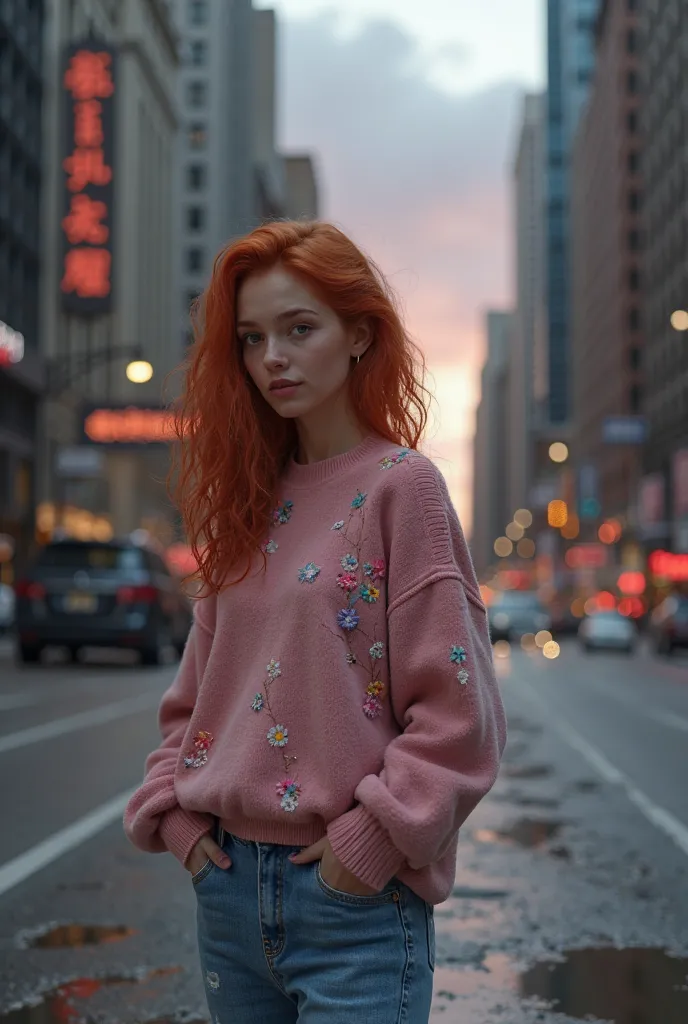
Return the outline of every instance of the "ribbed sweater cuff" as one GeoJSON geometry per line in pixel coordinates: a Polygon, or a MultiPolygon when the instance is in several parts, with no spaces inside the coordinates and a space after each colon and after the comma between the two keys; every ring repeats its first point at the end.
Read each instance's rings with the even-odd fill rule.
{"type": "Polygon", "coordinates": [[[160,837],[168,850],[184,865],[190,853],[201,838],[212,831],[214,821],[212,816],[184,810],[179,806],[163,814],[159,828],[160,837]]]}
{"type": "Polygon", "coordinates": [[[362,882],[378,890],[382,889],[399,870],[404,862],[404,857],[393,844],[389,835],[386,831],[364,806],[360,805],[330,823],[327,828],[327,835],[333,851],[340,862],[362,882]]]}

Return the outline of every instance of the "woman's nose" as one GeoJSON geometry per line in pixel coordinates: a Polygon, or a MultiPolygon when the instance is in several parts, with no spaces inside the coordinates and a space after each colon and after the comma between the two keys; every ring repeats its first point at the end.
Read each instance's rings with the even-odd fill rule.
{"type": "Polygon", "coordinates": [[[283,348],[277,339],[272,339],[268,338],[265,350],[264,358],[267,366],[284,366],[287,360],[283,348]]]}

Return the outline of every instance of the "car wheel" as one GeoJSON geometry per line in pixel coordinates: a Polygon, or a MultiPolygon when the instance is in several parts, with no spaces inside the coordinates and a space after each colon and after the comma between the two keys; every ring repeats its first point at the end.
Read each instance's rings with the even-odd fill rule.
{"type": "Polygon", "coordinates": [[[41,657],[42,647],[39,645],[34,645],[20,644],[18,648],[18,659],[21,664],[34,664],[39,662],[41,657]]]}
{"type": "Polygon", "coordinates": [[[68,649],[68,654],[69,660],[73,663],[78,663],[78,656],[80,648],[77,646],[70,646],[68,649]]]}

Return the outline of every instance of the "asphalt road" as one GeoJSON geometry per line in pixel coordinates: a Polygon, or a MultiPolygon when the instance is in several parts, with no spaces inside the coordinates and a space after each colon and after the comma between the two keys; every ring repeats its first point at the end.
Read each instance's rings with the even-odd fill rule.
{"type": "MultiPolygon", "coordinates": [[[[455,893],[436,913],[438,951],[433,1018],[453,1024],[466,1020],[567,1021],[601,1013],[593,992],[578,1016],[556,1017],[527,997],[553,995],[536,988],[537,960],[577,947],[644,946],[688,954],[688,658],[663,661],[649,655],[583,655],[571,641],[555,662],[517,650],[497,664],[510,722],[510,739],[500,780],[463,829],[455,893]]],[[[121,807],[140,780],[145,756],[157,740],[156,707],[176,668],[143,669],[134,664],[57,666],[16,670],[5,646],[0,657],[0,816],[0,1024],[32,1024],[33,1017],[1,1012],[56,989],[66,978],[101,978],[88,989],[88,1012],[122,1024],[178,1016],[182,1009],[198,1021],[207,1019],[194,945],[193,891],[187,876],[171,857],[147,857],[130,848],[121,832],[121,807]],[[29,948],[32,938],[57,924],[71,926],[71,941],[63,948],[29,948]],[[123,929],[112,942],[73,946],[81,926],[99,924],[123,929]]],[[[601,1018],[641,1024],[686,1024],[688,1007],[671,1007],[655,992],[649,1014],[601,1018]]],[[[589,986],[613,967],[592,963],[589,986]]],[[[60,1017],[48,994],[44,1021],[60,1017]]],[[[576,963],[578,987],[585,989],[581,964],[576,963]]],[[[666,963],[655,972],[666,988],[666,963]]]]}

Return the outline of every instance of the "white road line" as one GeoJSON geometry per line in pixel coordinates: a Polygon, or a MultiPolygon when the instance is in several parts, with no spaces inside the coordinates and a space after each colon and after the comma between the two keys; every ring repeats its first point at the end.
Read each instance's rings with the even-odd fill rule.
{"type": "Polygon", "coordinates": [[[665,725],[688,732],[688,719],[669,711],[653,711],[650,715],[653,719],[665,725]]]}
{"type": "Polygon", "coordinates": [[[146,693],[132,698],[98,707],[0,737],[0,754],[34,743],[53,738],[96,725],[101,725],[160,704],[161,695],[156,693],[146,693]]]}
{"type": "Polygon", "coordinates": [[[9,710],[16,708],[28,706],[38,703],[38,698],[35,694],[23,693],[10,694],[0,695],[0,711],[9,710]]]}
{"type": "Polygon", "coordinates": [[[125,808],[135,789],[119,795],[37,845],[0,867],[0,897],[9,890],[66,853],[82,844],[117,819],[122,817],[125,808]]]}
{"type": "Polygon", "coordinates": [[[688,856],[688,828],[673,815],[657,804],[634,784],[632,780],[617,768],[602,754],[569,725],[554,719],[545,709],[535,690],[520,678],[516,684],[549,720],[550,724],[570,746],[577,750],[602,777],[607,782],[620,786],[625,792],[628,799],[638,808],[648,821],[671,838],[683,853],[688,856]]]}

